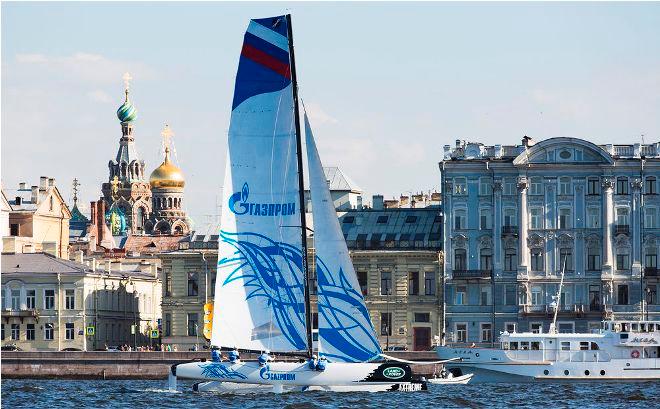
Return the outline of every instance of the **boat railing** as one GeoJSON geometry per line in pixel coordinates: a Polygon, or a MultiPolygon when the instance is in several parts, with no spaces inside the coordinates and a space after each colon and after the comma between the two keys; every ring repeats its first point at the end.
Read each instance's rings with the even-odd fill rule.
{"type": "Polygon", "coordinates": [[[556,361],[561,362],[606,362],[611,360],[611,356],[607,352],[600,350],[561,350],[557,352],[557,357],[556,361]]]}
{"type": "Polygon", "coordinates": [[[505,353],[508,359],[515,361],[527,361],[540,362],[545,360],[542,350],[518,349],[520,350],[506,350],[505,353]]]}

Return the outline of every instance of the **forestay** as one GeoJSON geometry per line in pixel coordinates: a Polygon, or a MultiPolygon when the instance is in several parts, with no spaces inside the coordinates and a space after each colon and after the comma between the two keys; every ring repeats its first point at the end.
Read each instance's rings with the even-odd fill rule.
{"type": "Polygon", "coordinates": [[[319,337],[318,345],[319,355],[336,362],[365,362],[377,357],[381,352],[359,285],[338,220],[308,119],[305,113],[305,128],[314,229],[314,239],[316,254],[316,271],[318,283],[318,315],[319,337]]]}
{"type": "Polygon", "coordinates": [[[296,154],[296,141],[293,110],[293,101],[286,18],[280,17],[252,20],[245,35],[236,79],[228,141],[227,165],[225,175],[213,322],[211,344],[217,346],[280,351],[302,350],[306,349],[304,294],[300,224],[300,210],[296,154]]]}

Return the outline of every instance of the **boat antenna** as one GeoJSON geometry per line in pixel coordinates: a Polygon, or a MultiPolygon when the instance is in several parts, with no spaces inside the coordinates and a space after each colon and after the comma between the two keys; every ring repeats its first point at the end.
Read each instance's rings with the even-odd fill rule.
{"type": "Polygon", "coordinates": [[[304,277],[305,317],[306,325],[307,347],[307,356],[312,359],[313,353],[311,314],[310,286],[309,277],[309,270],[307,258],[307,232],[305,212],[304,185],[304,181],[302,155],[302,147],[300,126],[299,105],[298,91],[292,30],[291,14],[286,14],[286,18],[288,34],[288,43],[290,55],[290,66],[294,106],[294,115],[296,138],[299,193],[301,233],[302,243],[302,265],[304,277]]]}
{"type": "Polygon", "coordinates": [[[564,258],[561,272],[561,276],[559,288],[557,293],[554,297],[554,314],[552,323],[549,329],[549,333],[557,333],[556,326],[557,317],[559,308],[560,308],[561,294],[564,279],[564,275],[566,266],[567,258],[564,258]]]}

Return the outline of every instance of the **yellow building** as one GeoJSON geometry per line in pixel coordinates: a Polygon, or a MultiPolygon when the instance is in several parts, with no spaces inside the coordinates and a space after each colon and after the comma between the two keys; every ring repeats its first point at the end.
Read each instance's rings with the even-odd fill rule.
{"type": "Polygon", "coordinates": [[[46,252],[61,258],[68,258],[69,234],[69,221],[71,217],[71,213],[55,184],[55,179],[42,176],[39,185],[34,185],[28,188],[26,182],[21,182],[18,189],[9,189],[3,190],[11,208],[9,215],[9,235],[3,237],[3,251],[17,253],[46,252]]]}

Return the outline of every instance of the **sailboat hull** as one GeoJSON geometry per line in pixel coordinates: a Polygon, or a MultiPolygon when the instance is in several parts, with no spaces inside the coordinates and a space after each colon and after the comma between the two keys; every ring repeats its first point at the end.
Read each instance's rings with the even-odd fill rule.
{"type": "Polygon", "coordinates": [[[177,365],[175,369],[177,378],[196,379],[204,382],[196,384],[196,389],[202,391],[238,392],[285,391],[305,391],[310,390],[333,391],[413,391],[426,389],[426,382],[413,380],[409,365],[397,363],[327,363],[325,371],[310,370],[308,363],[276,362],[264,366],[254,362],[192,362],[177,365]]]}

